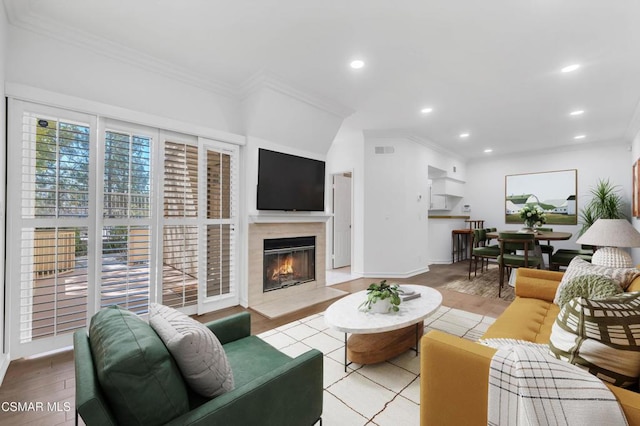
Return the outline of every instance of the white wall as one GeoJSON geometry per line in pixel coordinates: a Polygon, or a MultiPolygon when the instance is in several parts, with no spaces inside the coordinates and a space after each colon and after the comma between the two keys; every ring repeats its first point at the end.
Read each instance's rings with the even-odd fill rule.
{"type": "MultiPolygon", "coordinates": [[[[364,145],[364,137],[362,131],[349,120],[345,120],[327,154],[327,168],[326,172],[329,177],[333,174],[347,172],[352,172],[352,241],[351,270],[352,274],[362,275],[364,270],[364,145]]],[[[327,229],[327,269],[332,267],[331,261],[333,240],[332,229],[332,222],[327,229]]],[[[332,199],[330,202],[330,211],[332,211],[332,199]]]]}
{"type": "MultiPolygon", "coordinates": [[[[4,96],[5,90],[5,72],[7,61],[8,29],[8,24],[5,9],[0,4],[0,92],[3,96],[0,100],[0,218],[5,218],[5,195],[6,155],[6,104],[4,96]]],[[[4,349],[4,291],[0,291],[0,383],[1,383],[9,363],[9,359],[4,349]]],[[[5,258],[4,248],[5,232],[4,226],[0,226],[0,260],[5,258]]],[[[4,261],[0,261],[0,275],[5,283],[4,261]]]]}
{"type": "MultiPolygon", "coordinates": [[[[505,225],[505,175],[531,173],[572,169],[577,169],[577,184],[578,210],[590,200],[589,191],[597,182],[599,178],[608,179],[614,184],[620,186],[620,193],[630,206],[631,198],[631,170],[629,146],[623,143],[609,143],[596,146],[587,146],[577,150],[570,150],[492,158],[471,162],[467,166],[466,200],[472,207],[471,217],[485,220],[485,226],[501,229],[512,229],[515,225],[505,225]]],[[[573,232],[573,237],[568,242],[553,242],[555,248],[573,248],[581,225],[551,225],[555,231],[573,232]]],[[[631,212],[627,212],[629,218],[631,212]]]]}
{"type": "Polygon", "coordinates": [[[6,67],[6,80],[67,95],[177,120],[227,132],[240,133],[242,127],[238,101],[164,75],[161,69],[154,72],[104,56],[98,53],[14,27],[9,25],[9,49],[6,67]]]}
{"type": "Polygon", "coordinates": [[[276,84],[268,78],[255,84],[252,91],[248,94],[242,102],[242,110],[244,127],[242,133],[248,136],[276,142],[280,144],[315,153],[326,154],[344,119],[351,111],[337,106],[333,108],[327,107],[320,101],[310,96],[305,96],[300,92],[282,83],[276,84]]]}
{"type": "Polygon", "coordinates": [[[427,220],[428,202],[428,167],[430,159],[430,150],[416,142],[403,138],[371,138],[365,135],[364,216],[364,277],[408,277],[428,270],[428,224],[427,220]],[[393,154],[375,154],[375,146],[393,147],[393,154]]]}

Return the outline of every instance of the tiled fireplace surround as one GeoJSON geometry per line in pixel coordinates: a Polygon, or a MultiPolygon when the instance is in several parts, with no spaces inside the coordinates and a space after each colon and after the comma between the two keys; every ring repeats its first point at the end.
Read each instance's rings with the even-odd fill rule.
{"type": "Polygon", "coordinates": [[[248,285],[248,305],[253,308],[260,305],[268,304],[286,299],[294,299],[302,297],[326,286],[326,222],[305,222],[303,223],[249,223],[248,285]],[[315,262],[316,268],[316,280],[309,282],[268,292],[263,292],[263,243],[265,239],[302,237],[315,235],[316,241],[316,258],[315,262]]]}

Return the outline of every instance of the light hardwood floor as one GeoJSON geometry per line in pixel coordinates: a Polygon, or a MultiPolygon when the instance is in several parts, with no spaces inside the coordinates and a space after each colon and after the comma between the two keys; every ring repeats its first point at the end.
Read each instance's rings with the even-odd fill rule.
{"type": "MultiPolygon", "coordinates": [[[[3,383],[0,387],[0,404],[8,402],[39,402],[43,404],[43,410],[20,412],[4,411],[0,405],[0,425],[73,425],[75,418],[74,404],[75,390],[73,355],[71,349],[53,355],[27,360],[23,359],[14,361],[10,365],[3,383]],[[60,411],[50,411],[57,406],[60,411]]],[[[484,298],[450,291],[440,288],[443,298],[443,305],[484,315],[498,317],[510,303],[502,300],[484,298]]],[[[415,276],[409,279],[393,280],[394,282],[418,284],[437,288],[453,280],[466,277],[468,269],[468,263],[464,261],[451,265],[431,265],[429,272],[415,276]]],[[[276,319],[269,319],[249,309],[252,314],[252,333],[257,334],[310,315],[324,311],[333,302],[325,302],[276,319]]],[[[362,290],[378,279],[369,278],[354,280],[334,286],[340,289],[353,292],[362,290]]],[[[239,306],[196,317],[200,321],[205,322],[245,310],[239,306]]]]}

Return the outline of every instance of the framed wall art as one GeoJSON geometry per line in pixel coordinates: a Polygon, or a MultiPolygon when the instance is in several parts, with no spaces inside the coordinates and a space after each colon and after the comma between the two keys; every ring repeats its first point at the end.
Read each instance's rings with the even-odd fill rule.
{"type": "Polygon", "coordinates": [[[522,224],[523,220],[519,217],[519,211],[526,205],[538,205],[545,211],[547,219],[547,225],[559,224],[564,225],[577,225],[577,169],[510,175],[505,176],[505,222],[522,224]]]}

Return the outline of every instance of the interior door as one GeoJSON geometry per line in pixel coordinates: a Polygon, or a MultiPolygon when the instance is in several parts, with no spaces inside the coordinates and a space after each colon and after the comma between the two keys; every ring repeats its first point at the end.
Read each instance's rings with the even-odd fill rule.
{"type": "Polygon", "coordinates": [[[334,218],[333,255],[333,268],[339,268],[351,265],[351,186],[352,179],[351,174],[345,173],[343,174],[337,174],[333,175],[333,208],[334,218]]]}

